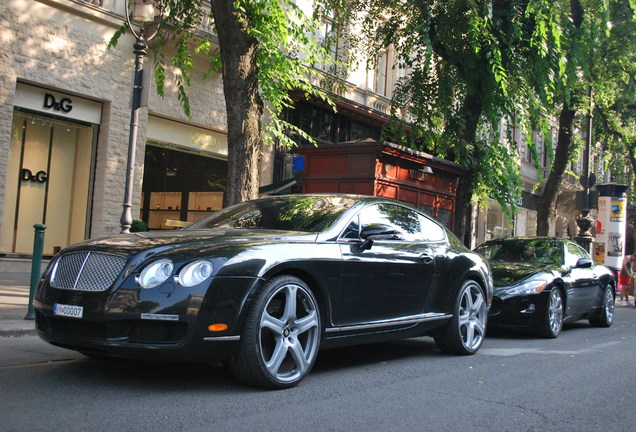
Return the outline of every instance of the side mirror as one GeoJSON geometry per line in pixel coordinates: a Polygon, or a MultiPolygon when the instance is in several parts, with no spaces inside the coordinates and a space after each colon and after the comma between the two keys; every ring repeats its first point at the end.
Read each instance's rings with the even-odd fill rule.
{"type": "Polygon", "coordinates": [[[363,241],[358,247],[362,250],[366,250],[371,248],[374,241],[381,240],[389,240],[394,238],[397,233],[395,229],[387,225],[381,224],[370,224],[362,228],[360,233],[360,237],[363,241]]]}
{"type": "Polygon", "coordinates": [[[579,258],[576,263],[575,268],[591,268],[593,263],[592,264],[592,260],[587,258],[579,258]]]}

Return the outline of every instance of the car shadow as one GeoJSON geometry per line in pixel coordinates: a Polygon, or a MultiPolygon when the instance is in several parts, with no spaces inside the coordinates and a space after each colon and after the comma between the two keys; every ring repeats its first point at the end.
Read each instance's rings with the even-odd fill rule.
{"type": "MultiPolygon", "coordinates": [[[[500,327],[487,327],[486,338],[493,338],[502,340],[507,339],[519,340],[522,339],[547,339],[536,331],[523,329],[519,329],[500,327]]],[[[594,328],[586,321],[582,320],[571,323],[564,324],[562,329],[561,334],[577,330],[594,328]]]]}
{"type": "Polygon", "coordinates": [[[337,348],[325,349],[320,352],[315,365],[312,371],[322,371],[339,370],[347,368],[354,368],[367,365],[387,362],[415,357],[427,357],[446,356],[436,346],[433,338],[425,337],[414,338],[387,342],[374,343],[337,348]]]}
{"type": "MultiPolygon", "coordinates": [[[[220,363],[210,364],[200,363],[134,360],[111,358],[97,358],[88,357],[75,360],[60,362],[58,367],[49,371],[49,376],[59,375],[60,380],[68,379],[71,374],[74,382],[97,388],[106,389],[126,388],[126,390],[183,392],[200,391],[240,391],[253,392],[255,388],[244,385],[234,378],[228,367],[220,363]]],[[[421,337],[411,339],[321,350],[311,373],[323,373],[368,365],[377,364],[417,357],[435,357],[446,356],[436,347],[432,338],[421,337]]]]}

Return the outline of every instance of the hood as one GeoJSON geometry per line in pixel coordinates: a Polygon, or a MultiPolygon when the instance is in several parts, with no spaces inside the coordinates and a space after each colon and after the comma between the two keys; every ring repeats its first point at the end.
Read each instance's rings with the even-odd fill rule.
{"type": "Polygon", "coordinates": [[[495,287],[505,287],[513,285],[529,277],[541,272],[552,273],[555,268],[539,263],[509,262],[501,261],[490,261],[493,277],[495,287]]]}
{"type": "Polygon", "coordinates": [[[167,251],[184,251],[192,249],[203,250],[209,250],[232,245],[279,242],[310,241],[315,241],[316,234],[308,234],[296,232],[265,230],[224,230],[217,229],[213,230],[188,230],[143,232],[119,235],[111,237],[92,239],[67,247],[63,252],[88,249],[130,255],[151,250],[158,254],[167,251]]]}

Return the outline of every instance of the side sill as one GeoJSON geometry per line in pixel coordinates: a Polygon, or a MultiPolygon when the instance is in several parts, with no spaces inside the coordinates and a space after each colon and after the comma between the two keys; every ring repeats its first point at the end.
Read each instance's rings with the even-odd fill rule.
{"type": "Polygon", "coordinates": [[[388,320],[371,322],[366,324],[348,326],[334,327],[325,329],[325,333],[335,333],[371,329],[387,327],[411,325],[417,324],[430,321],[449,319],[453,316],[451,314],[437,313],[427,313],[429,314],[424,314],[388,320]]]}

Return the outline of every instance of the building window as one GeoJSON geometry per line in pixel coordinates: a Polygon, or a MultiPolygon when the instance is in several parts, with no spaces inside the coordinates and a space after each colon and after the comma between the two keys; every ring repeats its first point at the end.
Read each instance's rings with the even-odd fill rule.
{"type": "Polygon", "coordinates": [[[491,202],[487,212],[486,236],[485,241],[512,235],[511,225],[497,202],[491,202]]]}
{"type": "Polygon", "coordinates": [[[390,65],[388,59],[388,51],[382,51],[378,56],[376,63],[375,71],[375,75],[372,88],[374,92],[384,96],[388,96],[388,81],[390,70],[390,65]]]}
{"type": "MultiPolygon", "coordinates": [[[[366,139],[371,139],[375,140],[380,139],[381,133],[381,128],[352,119],[340,113],[334,113],[329,109],[316,106],[306,102],[298,102],[294,109],[289,109],[285,111],[283,115],[285,120],[306,132],[315,139],[321,141],[335,143],[366,139]]],[[[298,144],[308,144],[306,141],[299,137],[295,137],[298,144]]]]}

